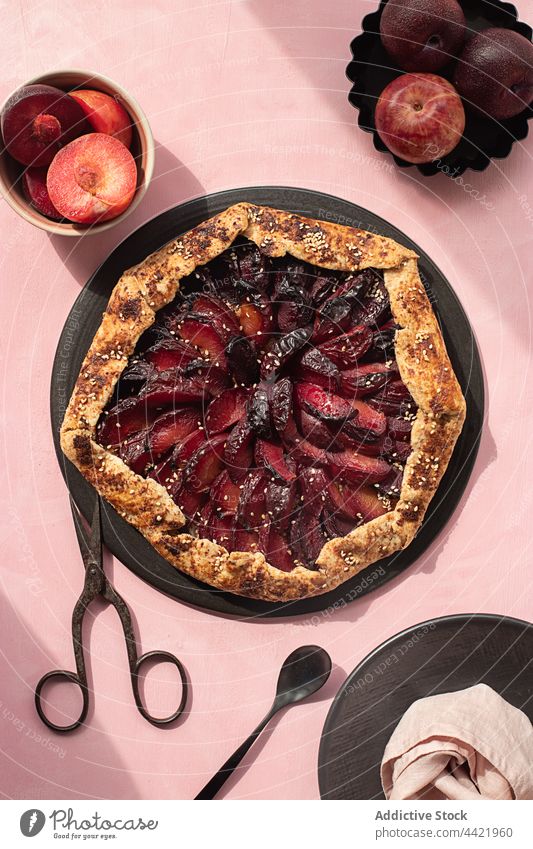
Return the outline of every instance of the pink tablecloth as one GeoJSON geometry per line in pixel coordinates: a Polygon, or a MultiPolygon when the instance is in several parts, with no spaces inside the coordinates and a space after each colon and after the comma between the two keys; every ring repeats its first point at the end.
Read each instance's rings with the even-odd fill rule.
{"type": "MultiPolygon", "coordinates": [[[[330,701],[343,678],[367,652],[388,636],[421,620],[454,612],[487,611],[533,619],[531,596],[532,433],[531,318],[530,300],[533,233],[532,139],[516,145],[510,158],[459,185],[443,175],[423,180],[416,170],[399,171],[356,126],[356,115],[347,102],[345,71],[350,41],[378,0],[292,0],[137,2],[43,4],[10,0],[0,12],[3,47],[1,97],[31,76],[57,66],[92,69],[112,76],[138,98],[149,117],[157,143],[155,178],[143,203],[125,223],[99,237],[78,241],[49,237],[25,224],[4,203],[0,209],[3,305],[3,443],[0,691],[0,791],[8,798],[191,798],[268,708],[281,661],[298,645],[315,641],[327,647],[338,669],[321,697],[286,712],[255,748],[253,765],[227,786],[228,797],[269,798],[312,798],[318,795],[316,767],[319,736],[330,701]],[[487,420],[473,478],[450,524],[413,568],[383,589],[336,612],[301,619],[244,624],[200,612],[162,596],[115,563],[114,580],[135,611],[144,649],[165,647],[183,657],[193,682],[192,714],[176,730],[160,731],[146,724],[133,708],[118,621],[112,611],[102,611],[88,630],[97,703],[88,728],[65,738],[45,733],[33,710],[32,685],[51,666],[72,665],[69,617],[83,577],[64,485],[53,451],[48,408],[49,379],[56,342],[70,306],[94,268],[122,238],[160,211],[197,195],[231,187],[263,184],[295,185],[317,189],[350,199],[385,217],[409,234],[431,255],[454,286],[470,317],[481,349],[488,389],[487,420]]],[[[526,0],[516,0],[523,17],[531,13],[526,0]]]]}

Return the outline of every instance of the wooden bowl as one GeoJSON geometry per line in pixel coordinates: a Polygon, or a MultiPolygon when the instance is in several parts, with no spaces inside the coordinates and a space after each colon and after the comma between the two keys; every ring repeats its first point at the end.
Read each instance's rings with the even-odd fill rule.
{"type": "MultiPolygon", "coordinates": [[[[64,220],[54,221],[39,213],[29,202],[23,193],[21,176],[23,171],[23,166],[11,157],[3,147],[0,152],[0,191],[9,205],[25,220],[49,233],[68,236],[78,236],[99,233],[120,223],[137,207],[145,193],[152,176],[154,164],[154,141],[148,120],[136,100],[114,81],[102,75],[77,69],[53,71],[33,78],[22,85],[41,84],[50,85],[65,91],[84,88],[99,90],[116,98],[124,107],[132,119],[132,135],[131,152],[136,162],[138,175],[136,192],[129,206],[115,218],[91,225],[84,225],[64,220]]],[[[4,107],[7,97],[0,109],[4,107]]]]}

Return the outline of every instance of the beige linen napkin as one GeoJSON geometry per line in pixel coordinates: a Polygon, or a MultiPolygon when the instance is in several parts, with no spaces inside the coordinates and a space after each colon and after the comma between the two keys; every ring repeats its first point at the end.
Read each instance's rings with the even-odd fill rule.
{"type": "Polygon", "coordinates": [[[482,683],[464,690],[420,699],[411,705],[402,718],[388,742],[381,765],[381,776],[385,795],[392,800],[426,799],[430,800],[511,799],[533,799],[533,726],[525,713],[510,704],[491,688],[482,683]]]}

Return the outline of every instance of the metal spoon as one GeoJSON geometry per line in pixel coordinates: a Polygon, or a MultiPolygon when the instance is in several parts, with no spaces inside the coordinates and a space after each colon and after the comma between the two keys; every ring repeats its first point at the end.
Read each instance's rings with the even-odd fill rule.
{"type": "Polygon", "coordinates": [[[227,779],[231,775],[267,724],[280,709],[303,700],[317,691],[326,683],[331,671],[331,658],[325,650],[317,646],[310,645],[298,648],[287,657],[280,670],[274,702],[269,712],[247,739],[230,757],[195,798],[198,800],[214,798],[227,779]]]}

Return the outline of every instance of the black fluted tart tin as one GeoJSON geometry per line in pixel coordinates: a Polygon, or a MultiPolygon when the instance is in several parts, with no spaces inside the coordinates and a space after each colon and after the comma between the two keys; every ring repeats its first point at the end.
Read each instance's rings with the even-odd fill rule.
{"type": "MultiPolygon", "coordinates": [[[[463,136],[457,147],[446,156],[434,161],[415,166],[391,153],[378,134],[375,125],[374,114],[378,98],[386,86],[404,71],[395,64],[381,43],[380,34],[380,23],[382,12],[388,0],[381,0],[379,9],[363,18],[362,33],[351,42],[352,61],[347,66],[347,77],[353,84],[348,97],[351,104],[359,111],[358,124],[361,129],[372,134],[375,148],[392,156],[397,165],[402,168],[415,167],[426,177],[442,172],[452,177],[457,177],[469,169],[481,171],[487,168],[492,159],[501,159],[508,156],[514,143],[524,139],[528,133],[528,123],[533,114],[531,106],[512,119],[501,121],[478,114],[465,103],[466,124],[463,136]]],[[[517,10],[512,4],[493,0],[459,0],[464,12],[468,29],[477,32],[494,26],[511,29],[532,41],[532,27],[518,20],[517,10]]],[[[452,82],[456,63],[454,59],[435,72],[452,82]]]]}

